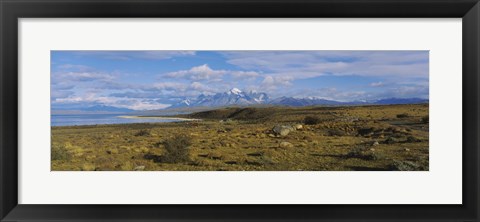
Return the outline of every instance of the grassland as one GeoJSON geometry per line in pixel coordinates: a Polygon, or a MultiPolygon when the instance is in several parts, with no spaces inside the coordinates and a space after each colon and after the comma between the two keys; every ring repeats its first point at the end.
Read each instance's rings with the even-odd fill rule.
{"type": "Polygon", "coordinates": [[[342,107],[312,107],[294,108],[276,107],[254,108],[226,108],[184,115],[178,117],[201,119],[201,121],[164,123],[52,127],[52,154],[51,169],[55,171],[83,170],[88,171],[130,171],[135,170],[154,171],[327,171],[382,170],[429,170],[429,143],[428,104],[406,105],[342,107]],[[271,130],[275,127],[288,129],[287,136],[271,130]]]}

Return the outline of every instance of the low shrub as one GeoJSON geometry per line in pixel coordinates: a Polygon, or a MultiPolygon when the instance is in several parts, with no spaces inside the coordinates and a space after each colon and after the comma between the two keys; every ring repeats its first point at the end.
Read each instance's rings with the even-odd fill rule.
{"type": "Polygon", "coordinates": [[[429,123],[429,115],[422,117],[421,121],[422,119],[422,123],[426,124],[429,123]]]}
{"type": "Polygon", "coordinates": [[[421,139],[419,139],[413,136],[408,136],[406,141],[410,143],[419,142],[421,142],[421,139]]]}
{"type": "Polygon", "coordinates": [[[337,129],[330,129],[332,130],[328,130],[328,135],[331,136],[344,136],[348,134],[344,131],[337,129]]]}
{"type": "Polygon", "coordinates": [[[428,170],[428,166],[426,167],[419,164],[415,162],[409,161],[400,161],[394,160],[394,161],[390,166],[390,170],[395,171],[421,171],[428,170]]]}
{"type": "Polygon", "coordinates": [[[174,163],[185,162],[189,160],[190,146],[192,143],[191,138],[187,136],[183,135],[178,135],[173,138],[165,140],[163,143],[165,149],[165,153],[162,159],[166,162],[170,163],[174,163]]]}
{"type": "Polygon", "coordinates": [[[365,136],[368,135],[373,134],[375,129],[372,127],[368,127],[370,128],[362,128],[357,130],[358,134],[363,135],[361,136],[365,136]]]}
{"type": "Polygon", "coordinates": [[[361,146],[359,146],[352,148],[346,155],[347,158],[358,158],[362,156],[363,152],[367,150],[366,148],[361,146]]]}
{"type": "Polygon", "coordinates": [[[54,144],[56,145],[52,145],[51,150],[51,160],[68,160],[72,157],[71,156],[66,149],[64,145],[60,145],[54,144]]]}
{"type": "Polygon", "coordinates": [[[143,129],[139,131],[134,134],[134,136],[148,136],[150,135],[150,131],[143,129]]]}
{"type": "Polygon", "coordinates": [[[386,144],[394,144],[398,142],[397,139],[396,139],[393,137],[389,137],[383,142],[386,144]]]}
{"type": "Polygon", "coordinates": [[[396,117],[399,118],[406,118],[410,117],[409,114],[405,113],[401,113],[403,114],[397,114],[396,117]]]}
{"type": "Polygon", "coordinates": [[[366,147],[359,146],[350,150],[350,152],[344,157],[351,158],[355,158],[365,160],[377,160],[384,159],[384,156],[380,154],[370,150],[366,147]]]}
{"type": "Polygon", "coordinates": [[[304,124],[307,125],[315,125],[321,122],[321,121],[318,117],[312,116],[306,116],[304,119],[304,124]]]}

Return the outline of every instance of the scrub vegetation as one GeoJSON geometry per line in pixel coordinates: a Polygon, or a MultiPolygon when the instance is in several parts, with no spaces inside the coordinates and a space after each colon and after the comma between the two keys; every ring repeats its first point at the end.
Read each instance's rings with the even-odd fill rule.
{"type": "Polygon", "coordinates": [[[296,108],[280,107],[237,107],[223,108],[183,115],[177,117],[200,119],[200,121],[189,121],[183,122],[52,127],[51,169],[55,171],[221,171],[372,171],[380,170],[420,171],[429,170],[429,133],[428,104],[404,105],[350,106],[324,107],[317,106],[296,108]]]}

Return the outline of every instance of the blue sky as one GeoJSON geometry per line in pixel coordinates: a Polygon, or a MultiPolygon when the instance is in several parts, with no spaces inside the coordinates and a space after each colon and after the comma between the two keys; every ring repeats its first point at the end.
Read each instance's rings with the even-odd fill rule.
{"type": "Polygon", "coordinates": [[[302,98],[313,97],[341,101],[367,101],[388,98],[429,98],[429,51],[51,51],[51,103],[53,109],[73,109],[98,105],[106,105],[138,110],[163,109],[186,98],[195,98],[201,94],[213,94],[227,91],[232,88],[238,88],[244,91],[266,92],[271,98],[286,96],[302,98]]]}

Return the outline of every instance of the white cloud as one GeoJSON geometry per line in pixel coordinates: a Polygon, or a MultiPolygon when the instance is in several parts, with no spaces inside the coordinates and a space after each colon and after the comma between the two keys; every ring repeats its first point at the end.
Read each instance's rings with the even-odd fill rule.
{"type": "Polygon", "coordinates": [[[192,82],[189,87],[189,90],[192,90],[197,91],[201,93],[211,93],[216,92],[216,90],[203,84],[199,82],[192,82]]]}
{"type": "Polygon", "coordinates": [[[52,90],[50,95],[52,99],[62,98],[66,98],[75,94],[73,91],[56,90],[52,90]]]}
{"type": "Polygon", "coordinates": [[[71,64],[61,64],[63,65],[58,65],[57,68],[63,70],[67,70],[84,71],[89,71],[93,70],[93,68],[88,66],[83,65],[71,64]]]}
{"type": "Polygon", "coordinates": [[[167,73],[162,75],[162,77],[175,78],[181,78],[190,80],[195,81],[202,81],[217,82],[222,81],[223,76],[229,75],[238,80],[244,80],[242,79],[251,80],[261,75],[257,72],[253,71],[244,71],[222,70],[216,70],[209,67],[207,63],[203,65],[194,67],[188,70],[183,70],[172,72],[167,73]]]}
{"type": "Polygon", "coordinates": [[[190,68],[192,69],[186,70],[182,70],[174,72],[167,73],[163,75],[164,77],[175,78],[184,78],[198,81],[199,80],[215,80],[220,79],[223,75],[227,73],[227,71],[225,70],[213,70],[206,64],[203,65],[190,68]]]}
{"type": "Polygon", "coordinates": [[[152,88],[156,90],[167,90],[180,91],[184,91],[189,87],[186,84],[178,82],[156,82],[158,83],[154,83],[152,88]]]}
{"type": "Polygon", "coordinates": [[[76,96],[64,98],[57,98],[53,100],[57,104],[74,104],[78,103],[89,104],[93,105],[94,104],[101,104],[109,106],[113,106],[123,108],[127,108],[137,110],[161,109],[170,106],[170,104],[165,104],[159,103],[154,99],[149,99],[127,98],[122,98],[98,95],[94,93],[87,93],[82,96],[76,96]]]}
{"type": "Polygon", "coordinates": [[[384,86],[384,83],[382,82],[374,82],[369,84],[371,85],[369,86],[376,87],[380,87],[384,86]]]}
{"type": "Polygon", "coordinates": [[[254,79],[260,75],[258,72],[250,71],[233,71],[229,74],[236,79],[254,79]]]}
{"type": "Polygon", "coordinates": [[[54,84],[70,82],[78,82],[97,81],[109,81],[114,79],[114,76],[110,74],[103,73],[97,72],[60,72],[58,73],[52,73],[52,83],[54,84]]]}
{"type": "Polygon", "coordinates": [[[157,50],[153,51],[90,51],[84,50],[86,51],[78,51],[72,52],[74,55],[82,57],[97,57],[105,59],[118,60],[144,59],[157,60],[161,60],[168,59],[176,57],[191,56],[195,55],[197,53],[194,51],[167,51],[169,50],[161,51],[157,50]]]}
{"type": "Polygon", "coordinates": [[[292,85],[291,80],[292,82],[293,78],[288,76],[277,76],[267,75],[263,80],[260,87],[265,90],[274,90],[280,87],[283,87],[292,85]]]}
{"type": "Polygon", "coordinates": [[[292,76],[296,79],[303,79],[310,78],[327,74],[334,75],[382,76],[383,77],[419,77],[428,78],[428,51],[244,51],[246,52],[239,51],[235,52],[223,52],[223,55],[227,58],[227,62],[245,69],[262,70],[274,74],[288,76],[292,76]]]}

